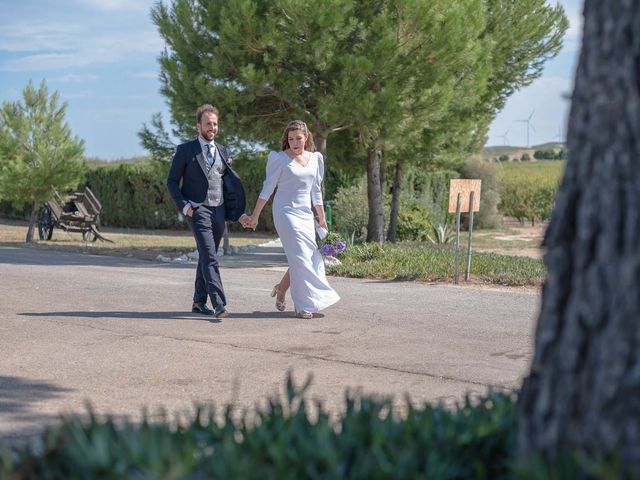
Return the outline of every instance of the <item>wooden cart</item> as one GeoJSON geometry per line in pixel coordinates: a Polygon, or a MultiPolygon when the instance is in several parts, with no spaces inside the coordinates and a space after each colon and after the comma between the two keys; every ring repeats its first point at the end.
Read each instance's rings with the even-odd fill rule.
{"type": "Polygon", "coordinates": [[[38,231],[40,240],[51,240],[54,227],[69,232],[80,232],[86,242],[95,241],[99,238],[104,241],[113,242],[101,235],[99,231],[100,221],[100,213],[102,206],[91,190],[87,187],[83,192],[76,192],[69,195],[66,202],[54,188],[54,197],[44,205],[39,214],[38,231]]]}

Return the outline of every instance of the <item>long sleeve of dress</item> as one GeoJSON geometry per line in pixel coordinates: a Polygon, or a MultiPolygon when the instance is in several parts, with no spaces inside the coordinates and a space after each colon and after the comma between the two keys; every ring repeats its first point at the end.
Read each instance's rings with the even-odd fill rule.
{"type": "Polygon", "coordinates": [[[277,153],[273,151],[269,153],[266,169],[266,176],[261,193],[259,195],[259,199],[267,200],[271,197],[279,181],[283,165],[282,162],[277,153]]]}
{"type": "Polygon", "coordinates": [[[314,206],[323,204],[323,200],[322,195],[321,186],[324,175],[324,161],[321,153],[316,152],[318,162],[318,167],[314,181],[312,185],[311,191],[312,205],[314,206]]]}

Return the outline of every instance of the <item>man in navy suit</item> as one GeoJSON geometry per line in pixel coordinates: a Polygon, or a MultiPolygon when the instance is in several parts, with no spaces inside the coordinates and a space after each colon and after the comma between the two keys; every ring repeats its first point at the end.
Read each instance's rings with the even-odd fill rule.
{"type": "Polygon", "coordinates": [[[196,125],[199,135],[195,140],[179,145],[176,150],[168,176],[167,185],[176,206],[185,216],[195,238],[199,255],[192,308],[192,312],[223,318],[228,316],[228,312],[216,254],[225,228],[225,220],[245,222],[248,218],[245,213],[245,194],[239,177],[232,167],[226,148],[213,140],[218,132],[218,110],[210,105],[201,105],[196,112],[196,125]],[[207,296],[210,298],[213,310],[207,306],[207,296]]]}

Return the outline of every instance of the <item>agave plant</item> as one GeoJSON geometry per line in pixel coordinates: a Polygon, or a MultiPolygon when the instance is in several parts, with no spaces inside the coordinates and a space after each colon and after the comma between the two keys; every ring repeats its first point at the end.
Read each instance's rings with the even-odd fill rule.
{"type": "Polygon", "coordinates": [[[430,241],[435,244],[446,244],[455,238],[455,230],[448,225],[450,224],[446,223],[439,223],[432,227],[434,233],[433,237],[430,235],[427,236],[430,241]]]}

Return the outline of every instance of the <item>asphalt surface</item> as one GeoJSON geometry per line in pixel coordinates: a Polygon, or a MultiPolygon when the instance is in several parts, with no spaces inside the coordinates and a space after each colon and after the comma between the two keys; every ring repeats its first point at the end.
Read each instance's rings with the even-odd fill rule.
{"type": "Polygon", "coordinates": [[[360,389],[364,394],[392,395],[400,409],[407,394],[415,404],[427,401],[457,402],[467,394],[482,394],[489,388],[517,388],[528,369],[532,350],[533,331],[540,300],[538,291],[479,287],[436,285],[423,283],[329,278],[343,300],[312,320],[296,319],[289,299],[287,312],[276,312],[269,292],[287,267],[281,250],[274,247],[222,258],[222,276],[232,316],[218,321],[190,313],[195,264],[178,265],[111,257],[73,254],[30,248],[0,247],[0,440],[28,438],[66,412],[85,413],[87,400],[97,413],[137,419],[145,407],[152,414],[163,408],[169,413],[190,411],[195,403],[230,404],[251,409],[271,396],[281,394],[288,370],[300,384],[310,374],[314,375],[308,397],[320,399],[331,413],[342,411],[346,389],[360,389]]]}

